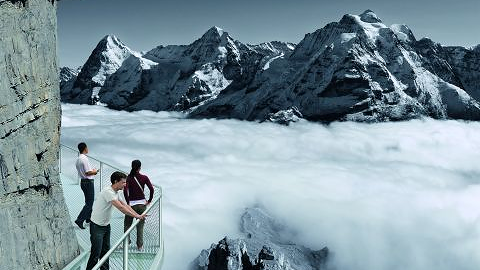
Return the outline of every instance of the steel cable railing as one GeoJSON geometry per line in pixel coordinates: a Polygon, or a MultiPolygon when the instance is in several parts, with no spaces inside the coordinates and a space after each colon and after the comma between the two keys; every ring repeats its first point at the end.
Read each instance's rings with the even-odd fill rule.
{"type": "MultiPolygon", "coordinates": [[[[154,194],[152,202],[147,207],[146,212],[148,216],[144,225],[143,240],[143,249],[139,251],[136,245],[136,226],[140,221],[135,219],[130,228],[124,234],[124,228],[123,224],[124,216],[120,211],[114,211],[111,223],[111,243],[115,243],[108,252],[97,264],[93,269],[99,269],[108,257],[110,269],[159,269],[163,259],[163,255],[162,206],[162,190],[160,186],[154,185],[154,194]],[[131,244],[127,243],[130,236],[131,244]]],[[[65,145],[61,145],[60,150],[60,172],[69,184],[78,185],[80,181],[75,168],[75,162],[78,156],[78,151],[65,145]]],[[[103,187],[110,185],[110,175],[115,171],[125,172],[109,164],[88,155],[92,167],[101,169],[94,179],[95,187],[95,194],[101,191],[103,187]]],[[[81,209],[85,201],[76,199],[72,201],[73,198],[66,198],[67,204],[75,204],[73,209],[81,209]]],[[[86,243],[90,243],[88,230],[83,230],[76,234],[86,243]]],[[[145,188],[145,196],[149,198],[149,190],[145,188]]],[[[84,195],[78,187],[78,197],[84,195]]],[[[72,216],[78,214],[76,211],[72,216]]],[[[123,192],[121,196],[123,199],[123,192]]]]}

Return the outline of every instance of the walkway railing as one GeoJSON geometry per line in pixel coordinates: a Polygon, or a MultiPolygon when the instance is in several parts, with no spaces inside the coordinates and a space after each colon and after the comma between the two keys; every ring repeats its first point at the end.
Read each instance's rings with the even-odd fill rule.
{"type": "MultiPolygon", "coordinates": [[[[162,190],[160,186],[154,185],[154,194],[153,199],[146,209],[147,217],[144,225],[143,250],[137,250],[136,241],[136,226],[140,221],[135,219],[130,228],[124,233],[124,228],[123,223],[124,215],[114,210],[111,223],[111,243],[114,243],[108,252],[97,264],[93,269],[99,269],[108,258],[110,269],[160,269],[163,258],[163,254],[164,248],[163,244],[162,217],[162,190]],[[129,245],[129,237],[132,241],[129,245]]],[[[75,166],[75,162],[78,156],[78,150],[61,144],[60,151],[60,171],[64,185],[73,185],[77,186],[80,182],[75,166]]],[[[95,186],[95,196],[105,187],[111,185],[110,176],[114,171],[118,171],[125,172],[109,164],[88,155],[91,166],[100,170],[94,180],[95,186]]],[[[78,191],[74,196],[77,198],[65,198],[71,212],[72,219],[77,216],[84,204],[83,194],[79,186],[78,191]]],[[[88,229],[76,231],[80,242],[86,243],[90,243],[88,229]]],[[[145,189],[145,196],[149,198],[149,189],[145,189]]],[[[84,256],[84,261],[88,260],[88,256],[84,256]]],[[[123,199],[123,191],[119,194],[123,199]]]]}

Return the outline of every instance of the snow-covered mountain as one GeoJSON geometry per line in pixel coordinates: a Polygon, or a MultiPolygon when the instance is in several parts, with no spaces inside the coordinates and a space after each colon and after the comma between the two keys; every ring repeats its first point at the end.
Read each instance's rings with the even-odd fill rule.
{"type": "Polygon", "coordinates": [[[61,87],[61,95],[62,101],[72,103],[84,103],[89,104],[93,103],[99,99],[98,93],[107,78],[118,70],[126,59],[132,55],[137,53],[131,50],[120,41],[119,39],[112,35],[107,35],[99,42],[74,80],[71,88],[61,87]]]}
{"type": "Polygon", "coordinates": [[[386,26],[370,9],[359,15],[344,15],[339,22],[333,22],[314,32],[306,35],[298,45],[280,42],[270,42],[257,45],[247,45],[231,38],[228,33],[216,27],[212,27],[199,39],[189,45],[158,47],[142,55],[134,53],[115,38],[117,48],[114,53],[103,45],[108,36],[102,40],[94,51],[78,76],[72,89],[62,89],[62,101],[87,103],[78,97],[90,97],[97,92],[101,102],[112,108],[127,110],[176,110],[189,112],[191,117],[236,118],[250,120],[266,120],[286,122],[303,118],[314,121],[353,120],[358,121],[382,121],[407,119],[424,116],[442,119],[448,118],[480,120],[480,48],[446,47],[427,39],[417,40],[410,29],[405,25],[386,26]]]}
{"type": "Polygon", "coordinates": [[[215,100],[193,112],[194,117],[232,117],[250,120],[258,120],[270,119],[274,114],[294,108],[306,119],[317,121],[350,120],[369,121],[400,120],[426,115],[436,118],[447,118],[480,119],[480,105],[468,93],[453,81],[445,81],[429,69],[421,54],[417,53],[417,43],[412,32],[404,25],[385,26],[372,11],[368,10],[360,15],[346,15],[338,22],[331,23],[313,33],[307,35],[296,47],[290,57],[277,61],[266,70],[257,74],[254,80],[244,88],[233,91],[225,91],[215,100]]]}
{"type": "Polygon", "coordinates": [[[67,96],[73,87],[73,83],[74,84],[79,72],[80,72],[81,68],[75,69],[77,70],[66,67],[62,67],[60,70],[60,82],[61,96],[63,101],[63,97],[67,96]],[[62,92],[66,90],[66,93],[62,92]]]}
{"type": "Polygon", "coordinates": [[[273,57],[290,52],[291,49],[279,43],[269,49],[257,50],[257,47],[251,48],[231,38],[228,33],[216,27],[212,27],[201,38],[186,46],[159,46],[146,53],[143,57],[152,63],[148,68],[128,65],[121,68],[107,80],[100,93],[100,101],[115,109],[136,110],[148,109],[157,111],[162,110],[173,110],[190,111],[208,101],[216,98],[220,92],[233,82],[242,83],[250,77],[257,71],[261,61],[266,62],[273,57]],[[126,84],[122,78],[136,76],[134,80],[130,78],[126,84]]]}
{"type": "Polygon", "coordinates": [[[189,45],[181,45],[159,46],[142,55],[131,50],[114,37],[108,36],[101,40],[78,76],[73,87],[66,87],[62,88],[63,101],[77,103],[88,103],[94,98],[114,109],[131,110],[173,110],[190,111],[208,101],[216,98],[219,93],[234,81],[234,85],[243,84],[252,78],[256,71],[269,66],[270,62],[291,52],[295,46],[291,43],[273,42],[256,45],[245,45],[231,38],[228,33],[217,27],[212,27],[200,38],[189,45]],[[105,45],[113,42],[118,46],[105,45]]]}

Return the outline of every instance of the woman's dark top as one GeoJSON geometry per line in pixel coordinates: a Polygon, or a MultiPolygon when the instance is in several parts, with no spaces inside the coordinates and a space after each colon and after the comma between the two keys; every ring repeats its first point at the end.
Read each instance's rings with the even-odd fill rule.
{"type": "Polygon", "coordinates": [[[148,202],[150,203],[152,201],[153,197],[154,190],[152,185],[148,177],[145,175],[136,172],[135,176],[142,187],[142,189],[141,189],[137,183],[134,178],[129,175],[126,180],[126,185],[124,189],[123,190],[125,198],[128,204],[131,200],[139,200],[146,199],[142,190],[145,190],[145,186],[146,184],[150,191],[148,202]]]}

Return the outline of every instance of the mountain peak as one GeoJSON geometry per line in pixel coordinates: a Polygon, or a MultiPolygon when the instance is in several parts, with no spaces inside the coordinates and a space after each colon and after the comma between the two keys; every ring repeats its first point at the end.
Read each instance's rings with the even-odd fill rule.
{"type": "Polygon", "coordinates": [[[210,28],[200,37],[200,38],[193,43],[194,44],[219,44],[228,40],[229,36],[227,32],[220,28],[215,26],[214,26],[210,28]]]}
{"type": "Polygon", "coordinates": [[[224,30],[216,26],[212,26],[214,27],[209,28],[202,37],[202,39],[220,39],[226,32],[222,31],[224,30]]]}
{"type": "Polygon", "coordinates": [[[108,34],[104,36],[101,40],[105,40],[106,41],[114,39],[117,39],[115,35],[111,34],[108,34]]]}
{"type": "Polygon", "coordinates": [[[103,37],[98,44],[98,45],[104,49],[108,49],[117,48],[126,49],[127,47],[123,42],[118,39],[115,35],[110,34],[103,37]]]}
{"type": "Polygon", "coordinates": [[[124,44],[114,35],[105,35],[99,42],[90,55],[87,61],[82,68],[75,83],[74,87],[78,87],[82,89],[90,89],[98,86],[102,86],[106,78],[113,73],[122,65],[123,61],[131,55],[135,53],[124,44]]]}
{"type": "Polygon", "coordinates": [[[216,31],[219,36],[222,36],[224,33],[223,29],[216,26],[211,27],[209,30],[214,31],[216,31]]]}
{"type": "Polygon", "coordinates": [[[363,13],[359,15],[361,20],[364,22],[371,23],[380,23],[382,22],[378,17],[372,10],[368,9],[363,12],[363,13]]]}

